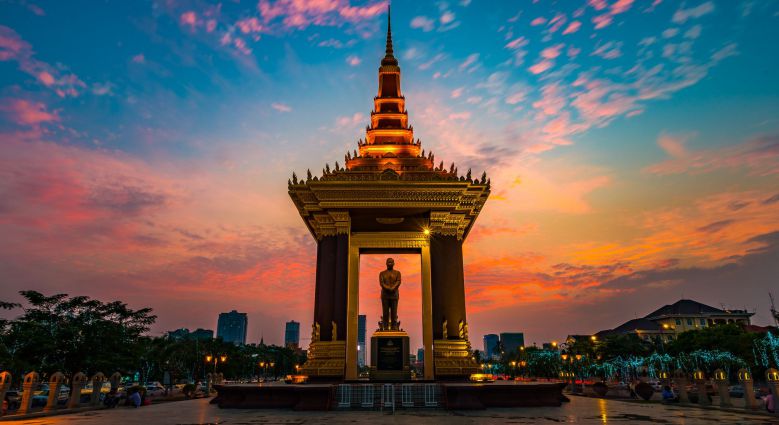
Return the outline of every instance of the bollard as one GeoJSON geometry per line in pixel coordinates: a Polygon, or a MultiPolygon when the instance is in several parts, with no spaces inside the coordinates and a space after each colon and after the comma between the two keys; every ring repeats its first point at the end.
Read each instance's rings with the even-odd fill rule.
{"type": "Polygon", "coordinates": [[[693,374],[693,378],[696,385],[698,389],[698,403],[702,406],[707,406],[711,404],[708,395],[706,387],[706,380],[705,373],[700,370],[696,370],[693,374]]]}
{"type": "Polygon", "coordinates": [[[750,410],[758,410],[758,405],[757,400],[755,396],[753,380],[750,372],[746,369],[740,369],[737,374],[738,380],[742,386],[744,390],[745,409],[750,410]]]}
{"type": "Polygon", "coordinates": [[[43,410],[47,412],[57,409],[60,391],[65,378],[64,374],[60,372],[55,372],[49,379],[49,391],[46,405],[43,410]]]}
{"type": "Polygon", "coordinates": [[[100,398],[102,391],[106,378],[104,374],[98,371],[91,379],[92,387],[92,393],[90,397],[90,405],[94,406],[98,406],[100,403],[100,398]]]}
{"type": "Polygon", "coordinates": [[[687,374],[681,369],[679,369],[674,372],[674,383],[677,389],[680,403],[689,403],[689,399],[687,391],[688,379],[687,374]]]}
{"type": "Polygon", "coordinates": [[[118,391],[119,386],[121,383],[122,375],[118,372],[114,372],[109,379],[110,385],[110,391],[114,393],[118,391]]]}
{"type": "MultiPolygon", "coordinates": [[[[11,386],[12,376],[9,372],[3,371],[0,375],[0,403],[5,399],[5,395],[11,386]]],[[[2,409],[0,409],[0,416],[4,415],[2,409]]]]}
{"type": "Polygon", "coordinates": [[[25,375],[22,388],[23,390],[21,403],[19,408],[17,411],[18,414],[26,414],[30,411],[33,394],[35,390],[39,383],[39,374],[33,371],[25,375]]]}
{"type": "Polygon", "coordinates": [[[71,381],[71,391],[70,398],[67,404],[67,408],[75,408],[79,406],[81,397],[81,391],[88,379],[86,375],[81,372],[77,372],[73,377],[71,381]]]}
{"type": "Polygon", "coordinates": [[[726,372],[720,369],[714,371],[713,380],[717,388],[719,394],[721,407],[731,407],[733,406],[731,401],[728,387],[729,383],[729,379],[726,372]]]}

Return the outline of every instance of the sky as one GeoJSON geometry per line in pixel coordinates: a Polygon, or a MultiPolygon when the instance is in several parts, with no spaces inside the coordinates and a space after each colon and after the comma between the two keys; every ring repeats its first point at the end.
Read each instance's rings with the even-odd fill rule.
{"type": "MultiPolygon", "coordinates": [[[[395,54],[400,63],[410,122],[425,148],[447,164],[491,177],[492,193],[465,244],[466,303],[472,344],[479,349],[484,333],[524,331],[528,345],[608,329],[682,298],[755,312],[754,324],[771,324],[769,290],[779,294],[779,40],[778,1],[624,0],[554,1],[395,1],[391,4],[395,54]]],[[[6,0],[0,3],[0,300],[19,301],[18,291],[26,289],[125,301],[135,308],[152,307],[158,316],[152,335],[182,327],[215,329],[217,313],[234,309],[249,313],[249,342],[283,343],[284,321],[301,321],[302,345],[307,346],[312,317],[316,245],[287,195],[287,178],[332,165],[355,147],[369,121],[386,30],[386,2],[373,0],[71,1],[6,0]]],[[[400,256],[397,267],[404,275],[399,314],[415,345],[419,345],[419,257],[400,256]]],[[[377,276],[385,257],[374,255],[361,259],[361,305],[370,326],[378,320],[377,276]]]]}

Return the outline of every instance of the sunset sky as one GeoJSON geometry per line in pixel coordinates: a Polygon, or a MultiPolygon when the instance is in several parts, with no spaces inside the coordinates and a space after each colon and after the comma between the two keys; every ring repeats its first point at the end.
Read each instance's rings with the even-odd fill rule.
{"type": "MultiPolygon", "coordinates": [[[[392,5],[393,35],[410,121],[424,148],[444,161],[492,178],[492,193],[465,245],[466,298],[472,343],[480,349],[482,334],[521,330],[530,344],[608,329],[684,297],[718,307],[748,308],[755,324],[772,324],[768,292],[779,290],[779,1],[625,0],[551,1],[394,1],[392,5]]],[[[282,343],[285,320],[301,321],[302,345],[307,346],[313,311],[315,244],[287,195],[287,179],[338,161],[363,138],[377,86],[377,69],[384,50],[387,2],[367,0],[83,1],[10,0],[0,3],[0,299],[19,302],[19,289],[126,300],[133,308],[152,306],[159,317],[153,334],[181,327],[215,329],[217,313],[234,309],[249,313],[249,342],[282,343]]],[[[419,346],[419,258],[403,255],[396,266],[405,275],[400,304],[400,318],[419,346]]],[[[361,307],[372,330],[380,309],[377,278],[385,257],[369,256],[361,261],[361,307]]]]}

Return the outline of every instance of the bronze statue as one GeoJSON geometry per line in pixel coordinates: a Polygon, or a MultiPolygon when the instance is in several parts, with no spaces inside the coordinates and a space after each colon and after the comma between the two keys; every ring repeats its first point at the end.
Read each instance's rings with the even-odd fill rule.
{"type": "Polygon", "coordinates": [[[380,286],[382,287],[381,296],[383,314],[382,315],[381,329],[385,330],[389,329],[396,330],[400,329],[397,315],[397,309],[399,297],[399,287],[401,283],[401,273],[393,269],[394,265],[394,261],[391,257],[386,260],[387,270],[382,271],[379,275],[380,286]]]}

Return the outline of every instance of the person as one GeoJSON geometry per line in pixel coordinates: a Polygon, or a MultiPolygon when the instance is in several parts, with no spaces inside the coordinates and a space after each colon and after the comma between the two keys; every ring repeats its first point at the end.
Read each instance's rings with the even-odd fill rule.
{"type": "Polygon", "coordinates": [[[140,407],[141,403],[141,395],[139,390],[135,390],[129,396],[129,401],[133,407],[137,408],[140,407]]]}
{"type": "Polygon", "coordinates": [[[663,387],[662,394],[662,399],[664,403],[674,402],[678,401],[671,388],[668,384],[663,387]]]}
{"type": "Polygon", "coordinates": [[[104,400],[104,402],[105,406],[109,408],[113,408],[117,406],[120,400],[120,398],[117,392],[117,390],[112,388],[106,396],[104,400]]]}
{"type": "Polygon", "coordinates": [[[765,403],[766,410],[771,413],[775,413],[775,397],[773,393],[773,390],[769,387],[768,393],[763,399],[765,403]]]}

